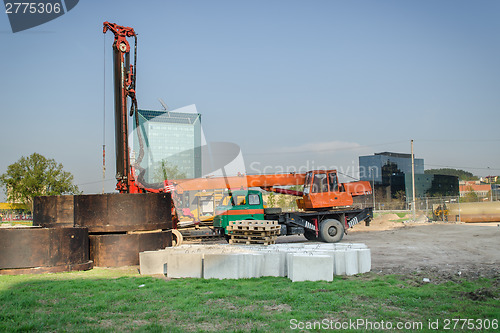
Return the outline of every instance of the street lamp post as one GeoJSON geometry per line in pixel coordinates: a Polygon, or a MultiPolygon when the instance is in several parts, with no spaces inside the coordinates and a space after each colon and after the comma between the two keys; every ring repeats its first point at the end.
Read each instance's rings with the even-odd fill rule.
{"type": "Polygon", "coordinates": [[[412,172],[412,206],[413,218],[413,222],[415,222],[416,218],[415,195],[416,191],[415,186],[415,172],[414,157],[413,144],[413,140],[411,140],[411,152],[412,172]]]}
{"type": "Polygon", "coordinates": [[[490,186],[490,202],[494,201],[493,200],[493,190],[492,179],[490,171],[490,167],[488,167],[488,183],[490,186]]]}
{"type": "Polygon", "coordinates": [[[374,168],[372,167],[370,167],[370,172],[372,175],[372,190],[373,206],[374,211],[375,209],[375,192],[374,175],[374,168]]]}

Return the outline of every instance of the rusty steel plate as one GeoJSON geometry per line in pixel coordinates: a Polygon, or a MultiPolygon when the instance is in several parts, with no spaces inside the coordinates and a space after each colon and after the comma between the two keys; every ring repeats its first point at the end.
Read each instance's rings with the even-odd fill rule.
{"type": "Polygon", "coordinates": [[[131,266],[139,264],[139,252],[159,250],[172,245],[172,235],[171,231],[159,231],[157,232],[138,233],[126,234],[112,234],[90,235],[90,257],[94,262],[94,266],[99,267],[112,267],[131,266]]]}
{"type": "Polygon", "coordinates": [[[93,195],[79,195],[74,198],[75,203],[74,206],[75,226],[86,227],[89,229],[89,233],[112,232],[122,232],[144,230],[172,229],[171,210],[171,198],[170,194],[164,193],[157,194],[149,193],[147,194],[115,194],[93,195]]]}
{"type": "Polygon", "coordinates": [[[89,241],[87,228],[76,228],[72,227],[54,228],[27,227],[23,228],[0,228],[0,274],[17,274],[51,272],[57,272],[71,270],[89,269],[93,266],[89,259],[89,241]]]}
{"type": "Polygon", "coordinates": [[[33,225],[49,228],[56,227],[74,227],[74,195],[61,195],[59,196],[40,196],[34,198],[33,207],[34,205],[33,214],[33,225]]]}
{"type": "Polygon", "coordinates": [[[55,227],[87,227],[90,233],[111,232],[122,232],[144,230],[172,229],[171,212],[171,194],[162,193],[158,194],[150,193],[146,194],[114,194],[92,195],[44,196],[34,198],[33,225],[50,228],[55,227]]]}
{"type": "Polygon", "coordinates": [[[57,266],[45,267],[21,268],[15,269],[0,269],[0,275],[12,275],[29,274],[33,274],[56,273],[63,272],[76,271],[89,270],[93,268],[93,262],[89,260],[89,261],[79,264],[61,265],[57,266]]]}

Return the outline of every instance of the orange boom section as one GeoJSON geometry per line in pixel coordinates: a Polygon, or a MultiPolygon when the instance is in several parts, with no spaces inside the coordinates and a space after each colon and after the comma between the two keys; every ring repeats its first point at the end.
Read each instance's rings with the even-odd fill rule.
{"type": "Polygon", "coordinates": [[[226,177],[217,177],[193,179],[185,179],[171,180],[167,181],[170,186],[175,185],[175,192],[182,193],[185,191],[196,191],[216,189],[223,189],[225,188],[234,190],[239,189],[244,189],[252,187],[270,188],[274,186],[284,186],[303,185],[306,174],[291,174],[253,175],[246,175],[226,177]]]}
{"type": "Polygon", "coordinates": [[[315,170],[305,173],[274,174],[268,175],[244,175],[229,177],[218,177],[194,179],[183,179],[166,181],[166,186],[173,186],[178,194],[187,191],[197,191],[217,189],[225,189],[232,190],[245,189],[253,187],[259,187],[267,191],[298,196],[302,197],[297,200],[298,207],[305,210],[319,210],[340,207],[351,206],[353,203],[353,197],[363,195],[371,194],[372,190],[369,182],[365,181],[361,181],[345,183],[339,183],[336,170],[315,170]],[[303,191],[284,188],[295,185],[304,186],[303,191]]]}

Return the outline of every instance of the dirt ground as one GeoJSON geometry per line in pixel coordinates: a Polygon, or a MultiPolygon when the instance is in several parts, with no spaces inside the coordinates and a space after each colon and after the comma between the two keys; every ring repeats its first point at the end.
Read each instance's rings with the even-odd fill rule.
{"type": "MultiPolygon", "coordinates": [[[[431,278],[447,279],[455,277],[500,277],[500,222],[494,223],[459,223],[425,222],[425,218],[417,219],[417,223],[403,223],[397,215],[392,215],[374,219],[369,227],[362,225],[357,225],[343,238],[342,243],[364,243],[371,249],[372,259],[372,272],[387,274],[415,274],[431,278]]],[[[303,236],[284,236],[278,238],[278,242],[307,242],[303,236]]]]}

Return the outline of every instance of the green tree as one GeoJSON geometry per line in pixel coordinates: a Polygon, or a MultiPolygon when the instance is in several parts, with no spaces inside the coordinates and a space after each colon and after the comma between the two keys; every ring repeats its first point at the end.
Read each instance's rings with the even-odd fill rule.
{"type": "Polygon", "coordinates": [[[478,202],[479,200],[479,198],[476,192],[471,187],[469,191],[466,193],[465,194],[463,198],[461,198],[461,202],[478,202]]]}
{"type": "Polygon", "coordinates": [[[187,176],[184,172],[180,171],[177,165],[174,165],[170,163],[166,160],[162,160],[155,169],[153,178],[155,182],[162,182],[165,180],[179,179],[183,179],[187,178],[187,176]]]}
{"type": "Polygon", "coordinates": [[[274,192],[270,192],[267,199],[267,206],[270,208],[275,207],[276,201],[275,195],[276,196],[274,192]]]}
{"type": "Polygon", "coordinates": [[[461,180],[478,180],[479,178],[471,173],[463,170],[458,169],[446,168],[443,168],[439,169],[429,169],[424,171],[425,174],[432,174],[445,175],[456,176],[461,180]]]}
{"type": "Polygon", "coordinates": [[[35,196],[48,195],[75,194],[80,193],[77,186],[73,184],[73,175],[63,170],[63,165],[57,162],[53,159],[48,159],[38,153],[34,153],[28,157],[22,157],[15,163],[9,165],[6,172],[0,176],[0,185],[5,188],[7,196],[7,200],[11,202],[18,202],[24,204],[27,210],[32,210],[33,199],[35,196]]]}
{"type": "Polygon", "coordinates": [[[394,196],[396,201],[405,202],[406,200],[406,192],[404,190],[400,190],[396,192],[394,196]]]}
{"type": "Polygon", "coordinates": [[[279,208],[286,209],[287,203],[286,196],[281,194],[279,195],[277,195],[277,199],[276,203],[279,208]]]}

